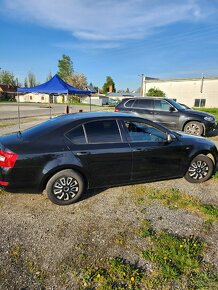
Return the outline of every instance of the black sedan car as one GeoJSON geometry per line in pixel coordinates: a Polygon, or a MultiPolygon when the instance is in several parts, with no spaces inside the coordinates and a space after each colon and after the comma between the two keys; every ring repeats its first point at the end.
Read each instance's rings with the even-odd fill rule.
{"type": "Polygon", "coordinates": [[[10,192],[41,192],[45,189],[51,201],[62,206],[76,202],[87,188],[95,188],[108,187],[184,177],[189,181],[197,183],[205,181],[210,178],[216,167],[217,149],[213,142],[201,137],[196,137],[184,134],[178,134],[150,121],[124,113],[79,113],[61,116],[47,121],[25,131],[0,137],[0,186],[10,192]]]}

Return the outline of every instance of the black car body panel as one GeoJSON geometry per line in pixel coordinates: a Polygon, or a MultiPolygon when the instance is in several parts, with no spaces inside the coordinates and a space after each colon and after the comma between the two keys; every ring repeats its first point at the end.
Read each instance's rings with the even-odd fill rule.
{"type": "Polygon", "coordinates": [[[204,136],[215,129],[216,123],[215,117],[212,115],[204,112],[187,109],[183,106],[170,99],[165,98],[149,97],[142,97],[140,98],[125,98],[116,106],[115,111],[120,112],[130,113],[150,120],[158,123],[170,129],[183,131],[186,124],[191,121],[195,121],[199,122],[203,124],[204,130],[204,136]],[[210,121],[206,120],[205,117],[209,118],[210,116],[211,120],[210,121]]]}
{"type": "MultiPolygon", "coordinates": [[[[55,118],[25,131],[0,137],[0,150],[17,153],[18,157],[14,165],[11,169],[0,165],[0,184],[5,190],[13,192],[41,192],[45,187],[47,182],[52,175],[64,169],[74,169],[83,176],[88,188],[104,187],[138,183],[145,181],[150,181],[181,177],[183,177],[192,159],[199,154],[211,154],[216,161],[217,156],[217,149],[213,142],[201,137],[194,137],[189,135],[176,133],[169,130],[162,126],[145,119],[122,113],[80,113],[78,114],[71,114],[55,118]],[[135,123],[148,126],[151,131],[148,135],[148,138],[155,138],[148,140],[137,140],[131,141],[126,125],[135,123]],[[106,131],[110,124],[116,125],[117,135],[113,135],[111,139],[104,141],[104,136],[98,134],[96,126],[92,132],[92,136],[100,138],[97,142],[92,142],[90,136],[86,136],[88,131],[97,122],[104,123],[106,131]],[[73,138],[78,135],[80,131],[84,133],[85,142],[79,143],[73,138]],[[170,136],[171,141],[166,139],[170,136]]],[[[78,138],[79,142],[83,139],[78,138]]]]}

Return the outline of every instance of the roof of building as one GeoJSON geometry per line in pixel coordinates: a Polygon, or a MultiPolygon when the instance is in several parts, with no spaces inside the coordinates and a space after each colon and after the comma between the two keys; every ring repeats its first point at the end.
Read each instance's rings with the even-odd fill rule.
{"type": "Polygon", "coordinates": [[[0,84],[0,92],[7,92],[5,93],[10,92],[16,92],[18,87],[16,86],[6,85],[0,84]]]}
{"type": "MultiPolygon", "coordinates": [[[[170,79],[155,79],[149,80],[151,79],[146,79],[146,82],[148,83],[152,82],[151,83],[155,82],[159,83],[160,82],[174,82],[189,81],[201,81],[202,79],[202,77],[198,77],[200,78],[184,78],[172,79],[174,78],[170,79]]],[[[218,76],[213,76],[215,77],[203,77],[204,80],[218,80],[218,76]]]]}

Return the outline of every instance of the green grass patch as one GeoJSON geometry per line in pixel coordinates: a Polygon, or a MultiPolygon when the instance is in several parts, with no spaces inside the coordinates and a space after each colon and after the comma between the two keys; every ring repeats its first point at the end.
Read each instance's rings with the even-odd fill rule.
{"type": "Polygon", "coordinates": [[[203,243],[199,240],[191,237],[189,238],[182,238],[171,235],[165,232],[161,232],[161,233],[152,237],[153,244],[152,248],[144,251],[142,256],[146,259],[156,263],[160,267],[163,277],[167,279],[175,279],[183,275],[190,275],[194,271],[198,271],[199,269],[201,260],[199,258],[203,252],[203,243]]]}
{"type": "Polygon", "coordinates": [[[218,281],[218,277],[216,271],[210,264],[202,262],[204,249],[207,245],[203,243],[200,239],[192,237],[185,238],[172,235],[163,231],[150,236],[152,243],[150,247],[143,252],[143,257],[147,260],[151,261],[156,267],[155,275],[151,275],[146,279],[145,283],[148,289],[171,289],[172,283],[176,284],[180,287],[186,285],[184,289],[217,289],[216,286],[218,281]]]}
{"type": "Polygon", "coordinates": [[[214,180],[218,179],[218,171],[216,171],[216,172],[212,177],[212,179],[216,179],[214,180]]]}
{"type": "Polygon", "coordinates": [[[211,216],[216,217],[214,218],[218,218],[218,208],[212,205],[202,205],[201,208],[202,212],[203,212],[208,215],[211,216]]]}
{"type": "Polygon", "coordinates": [[[196,213],[206,220],[211,218],[214,220],[218,220],[218,208],[212,205],[208,204],[202,204],[198,199],[183,192],[175,188],[167,189],[159,189],[148,186],[139,185],[131,187],[133,194],[133,198],[136,203],[141,204],[145,203],[149,204],[149,200],[159,200],[163,206],[167,206],[171,209],[184,209],[189,210],[196,213]]]}
{"type": "Polygon", "coordinates": [[[103,290],[119,290],[123,289],[136,290],[140,290],[142,285],[143,278],[145,275],[145,271],[141,268],[136,265],[129,262],[119,257],[114,257],[116,258],[109,259],[104,267],[95,268],[94,266],[84,269],[82,274],[81,289],[92,290],[90,289],[103,290]]]}

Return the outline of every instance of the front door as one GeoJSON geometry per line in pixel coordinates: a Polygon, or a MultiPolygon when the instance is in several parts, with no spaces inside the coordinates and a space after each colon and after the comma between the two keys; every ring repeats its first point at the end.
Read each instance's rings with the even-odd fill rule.
{"type": "Polygon", "coordinates": [[[141,122],[134,122],[128,121],[124,123],[128,133],[129,143],[132,149],[133,153],[133,161],[132,180],[138,181],[143,180],[154,180],[181,176],[181,161],[183,156],[182,151],[180,148],[179,143],[176,139],[172,142],[167,142],[166,132],[162,131],[158,128],[149,123],[140,121],[141,122]]]}
{"type": "Polygon", "coordinates": [[[176,129],[178,128],[179,114],[180,114],[175,107],[174,107],[169,103],[165,100],[156,99],[158,100],[154,100],[154,110],[153,121],[158,123],[171,129],[176,129]]]}

